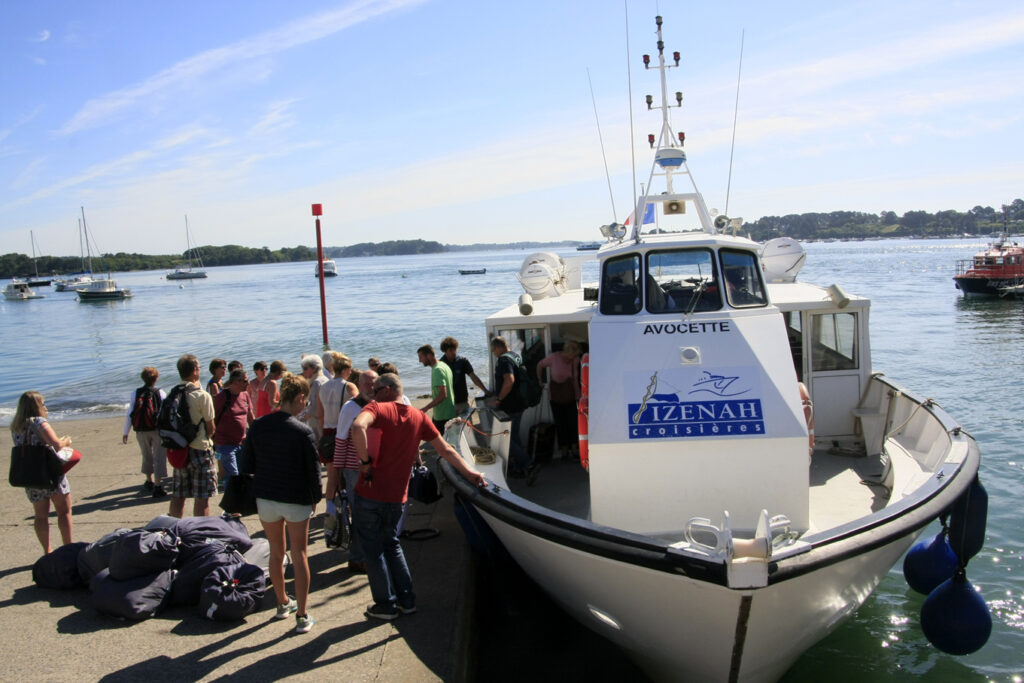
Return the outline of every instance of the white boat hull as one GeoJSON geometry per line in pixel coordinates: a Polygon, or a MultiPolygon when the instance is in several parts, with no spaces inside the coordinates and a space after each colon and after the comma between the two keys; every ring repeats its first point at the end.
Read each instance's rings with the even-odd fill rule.
{"type": "Polygon", "coordinates": [[[623,647],[654,680],[745,681],[772,681],[780,678],[802,653],[831,632],[843,619],[861,605],[914,540],[916,533],[829,567],[827,571],[817,571],[759,589],[736,590],[683,576],[591,554],[532,535],[485,513],[484,518],[516,561],[559,605],[585,626],[623,647]],[[613,619],[617,627],[595,615],[594,610],[613,619]],[[747,633],[741,643],[737,633],[747,633]]]}
{"type": "MultiPolygon", "coordinates": [[[[770,681],[778,679],[807,649],[826,636],[863,603],[927,525],[956,501],[977,475],[980,458],[977,446],[938,406],[926,404],[877,376],[864,402],[903,426],[886,437],[885,451],[891,455],[893,474],[889,504],[860,513],[864,516],[837,521],[835,527],[810,530],[791,543],[777,546],[768,560],[723,556],[691,543],[672,542],[661,535],[631,533],[533,503],[510,490],[503,474],[507,436],[496,436],[489,442],[498,457],[493,465],[476,465],[493,484],[482,490],[471,487],[444,462],[442,469],[461,495],[472,504],[511,555],[550,597],[581,623],[620,646],[655,680],[738,681],[770,681]],[[917,464],[928,462],[925,472],[917,464]]],[[[473,461],[467,430],[455,426],[445,434],[468,461],[473,461]]],[[[491,425],[487,431],[502,432],[501,424],[491,425]]]]}

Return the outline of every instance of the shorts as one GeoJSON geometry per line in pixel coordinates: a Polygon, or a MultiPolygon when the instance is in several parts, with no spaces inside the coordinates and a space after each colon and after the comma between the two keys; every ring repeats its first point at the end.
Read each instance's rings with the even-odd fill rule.
{"type": "Polygon", "coordinates": [[[61,494],[68,494],[72,491],[66,476],[62,476],[56,488],[51,490],[49,489],[24,488],[29,501],[33,503],[49,499],[53,496],[61,494]]]}
{"type": "Polygon", "coordinates": [[[273,523],[284,520],[293,523],[299,523],[310,519],[313,515],[313,506],[306,505],[286,503],[260,498],[256,498],[259,519],[263,522],[273,523]]]}
{"type": "Polygon", "coordinates": [[[189,447],[188,452],[188,461],[185,468],[173,470],[173,479],[172,498],[190,498],[207,499],[217,494],[217,475],[213,452],[208,450],[199,450],[189,447]]]}

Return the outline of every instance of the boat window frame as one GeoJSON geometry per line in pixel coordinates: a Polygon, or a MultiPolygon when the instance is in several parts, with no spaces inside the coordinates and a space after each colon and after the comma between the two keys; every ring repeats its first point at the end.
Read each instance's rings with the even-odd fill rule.
{"type": "MultiPolygon", "coordinates": [[[[720,290],[719,265],[714,249],[704,246],[691,246],[660,249],[653,249],[645,253],[644,266],[644,307],[648,313],[656,315],[688,315],[695,312],[710,312],[723,310],[724,304],[720,290]],[[707,263],[712,271],[704,282],[708,283],[696,298],[686,295],[682,281],[659,282],[651,272],[651,257],[685,252],[692,253],[703,252],[707,257],[707,263]],[[682,292],[682,297],[673,297],[671,291],[682,292]],[[701,302],[713,301],[711,306],[701,302]],[[667,290],[665,284],[671,285],[667,290]]],[[[698,284],[690,280],[692,289],[696,289],[698,284]]]]}
{"type": "Polygon", "coordinates": [[[630,252],[606,259],[602,264],[602,275],[601,279],[599,308],[601,315],[636,315],[643,310],[642,300],[643,290],[640,283],[643,260],[639,252],[630,252]],[[611,272],[613,267],[629,260],[633,260],[633,284],[612,282],[611,278],[618,276],[622,271],[611,272]]]}
{"type": "Polygon", "coordinates": [[[765,307],[769,304],[766,286],[763,279],[762,268],[756,254],[748,250],[729,248],[720,248],[719,253],[720,267],[723,280],[726,284],[725,290],[727,298],[731,307],[741,309],[765,307]],[[730,280],[730,270],[738,268],[746,270],[745,276],[753,281],[734,288],[730,280]],[[749,260],[749,264],[726,264],[725,257],[735,255],[749,260]],[[751,290],[747,284],[752,284],[755,288],[751,290]]]}

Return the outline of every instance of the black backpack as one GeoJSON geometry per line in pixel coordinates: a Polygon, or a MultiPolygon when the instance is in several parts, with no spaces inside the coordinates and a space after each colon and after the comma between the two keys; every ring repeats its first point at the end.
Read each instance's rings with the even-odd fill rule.
{"type": "Polygon", "coordinates": [[[518,395],[520,408],[523,409],[535,406],[539,404],[542,396],[542,388],[537,378],[530,373],[520,359],[515,355],[510,353],[502,354],[511,360],[515,367],[515,384],[514,389],[518,395]]]}
{"type": "Polygon", "coordinates": [[[137,432],[157,430],[157,422],[162,402],[158,390],[152,387],[144,386],[136,390],[134,403],[130,415],[132,427],[137,432]]]}
{"type": "Polygon", "coordinates": [[[158,416],[157,423],[162,444],[166,448],[186,448],[198,434],[199,425],[192,422],[186,396],[189,392],[199,390],[195,386],[183,383],[174,387],[162,405],[158,416]]]}

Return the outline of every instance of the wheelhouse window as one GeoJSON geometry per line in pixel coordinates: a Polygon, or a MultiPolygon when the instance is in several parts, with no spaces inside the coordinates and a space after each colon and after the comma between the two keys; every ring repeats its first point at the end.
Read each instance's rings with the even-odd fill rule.
{"type": "Polygon", "coordinates": [[[812,370],[817,371],[850,370],[859,368],[857,342],[858,335],[857,326],[857,316],[853,313],[833,313],[831,314],[816,314],[812,316],[811,342],[812,370]]]}
{"type": "Polygon", "coordinates": [[[714,265],[713,252],[707,249],[651,251],[647,255],[647,268],[645,276],[647,311],[651,313],[688,313],[722,309],[722,302],[714,265]]]}
{"type": "Polygon", "coordinates": [[[641,311],[640,286],[641,263],[639,254],[629,254],[607,260],[604,265],[601,285],[600,300],[600,312],[605,315],[630,315],[641,311]]]}
{"type": "Polygon", "coordinates": [[[727,297],[731,306],[740,308],[745,307],[765,306],[768,302],[758,262],[754,254],[746,251],[722,249],[719,253],[723,275],[726,286],[727,297]]]}

